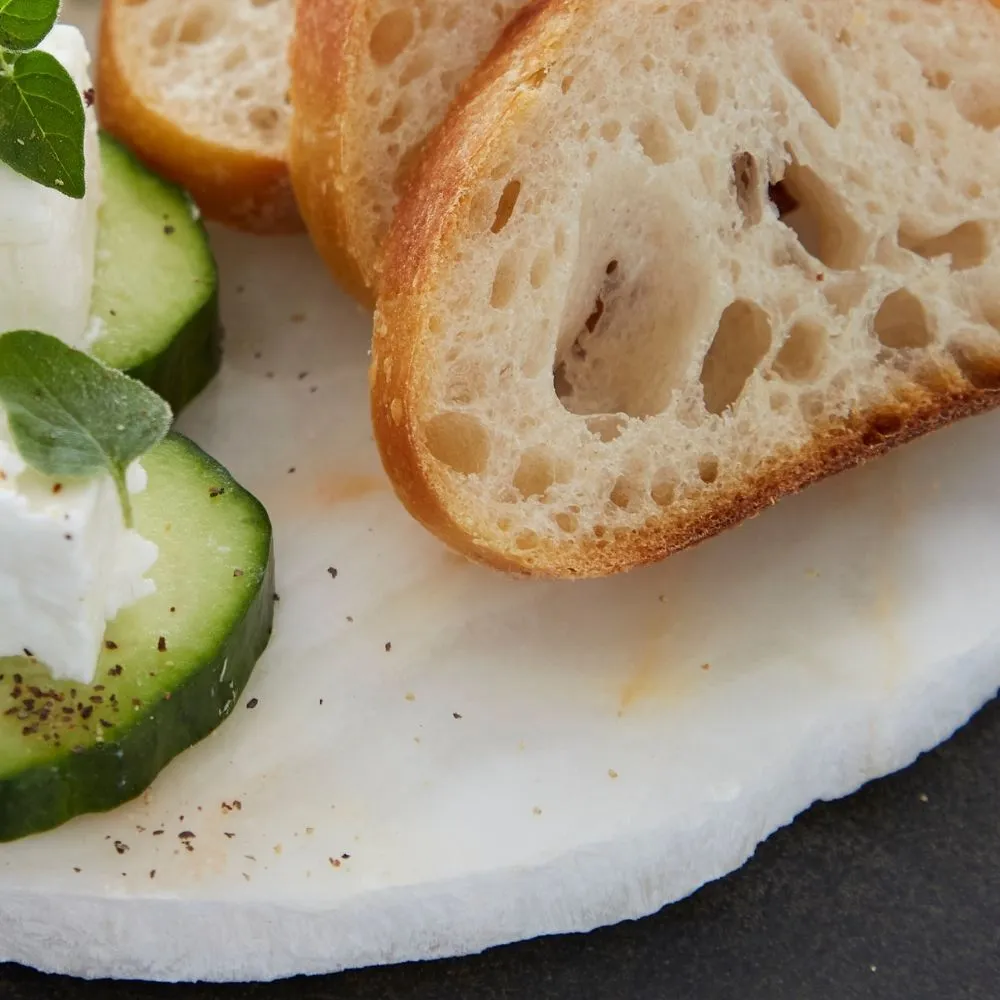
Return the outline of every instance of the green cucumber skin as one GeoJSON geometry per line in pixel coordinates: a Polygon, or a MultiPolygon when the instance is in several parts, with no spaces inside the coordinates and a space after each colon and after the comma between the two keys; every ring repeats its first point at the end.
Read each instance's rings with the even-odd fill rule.
{"type": "Polygon", "coordinates": [[[218,295],[217,290],[200,310],[188,321],[162,353],[136,366],[126,370],[126,374],[142,382],[159,395],[169,404],[176,416],[203,391],[219,372],[221,366],[223,334],[219,313],[218,295]]]}
{"type": "MultiPolygon", "coordinates": [[[[220,314],[217,265],[210,249],[207,230],[200,218],[192,218],[192,202],[184,189],[155,175],[127,148],[105,131],[99,136],[105,175],[106,197],[115,198],[114,179],[134,186],[122,199],[128,205],[128,193],[135,200],[139,191],[144,189],[156,206],[143,198],[137,219],[131,220],[141,231],[151,229],[141,247],[148,248],[154,262],[163,221],[157,211],[167,208],[171,225],[185,227],[191,241],[199,244],[206,268],[204,279],[208,292],[203,301],[185,316],[178,317],[176,328],[170,328],[168,337],[153,323],[150,333],[160,344],[144,350],[142,345],[132,342],[125,353],[104,336],[93,345],[93,352],[99,359],[141,381],[167,401],[177,415],[219,374],[222,358],[223,329],[220,314]]],[[[148,263],[147,258],[139,256],[118,265],[125,270],[148,263]]],[[[113,311],[100,317],[110,329],[116,322],[113,311]]]]}
{"type": "Polygon", "coordinates": [[[79,753],[69,749],[0,780],[0,843],[52,829],[83,813],[107,812],[142,794],[172,759],[211,733],[233,710],[271,636],[274,610],[274,558],[270,522],[262,504],[238,485],[224,468],[179,434],[171,434],[208,468],[214,469],[214,479],[229,493],[247,505],[268,536],[267,564],[256,580],[253,598],[213,655],[176,687],[151,702],[129,722],[114,726],[107,741],[84,746],[79,753]],[[225,664],[225,685],[220,680],[225,664]]]}

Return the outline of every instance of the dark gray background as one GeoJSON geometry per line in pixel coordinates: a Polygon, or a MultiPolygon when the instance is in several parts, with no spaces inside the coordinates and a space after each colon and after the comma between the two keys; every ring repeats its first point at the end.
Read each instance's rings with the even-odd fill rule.
{"type": "Polygon", "coordinates": [[[1000,998],[1000,702],[993,702],[957,736],[906,771],[873,784],[846,801],[820,805],[765,843],[744,869],[651,918],[586,935],[541,940],[507,947],[473,958],[261,985],[175,987],[143,984],[83,983],[0,965],[0,1000],[410,1000],[476,1000],[622,997],[638,1000],[792,1000],[873,998],[898,1000],[1000,998]]]}

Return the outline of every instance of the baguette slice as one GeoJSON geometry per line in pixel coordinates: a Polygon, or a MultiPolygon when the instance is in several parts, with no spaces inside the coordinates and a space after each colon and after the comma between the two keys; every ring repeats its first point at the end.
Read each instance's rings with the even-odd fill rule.
{"type": "Polygon", "coordinates": [[[381,250],[397,201],[426,136],[440,122],[458,90],[499,37],[505,24],[526,0],[503,0],[493,3],[463,0],[421,0],[415,4],[396,0],[299,0],[291,55],[294,114],[291,131],[290,162],[295,191],[310,234],[337,280],[361,302],[371,306],[377,284],[381,250]]]}
{"type": "Polygon", "coordinates": [[[373,421],[385,468],[409,511],[456,550],[504,570],[550,577],[599,576],[649,563],[738,523],[788,494],[946,423],[996,405],[1000,381],[1000,12],[986,0],[734,0],[711,2],[545,0],[529,9],[497,48],[438,132],[398,212],[387,245],[371,368],[373,421]]]}
{"type": "Polygon", "coordinates": [[[96,89],[100,122],[161,174],[189,189],[204,216],[247,231],[266,234],[300,231],[302,226],[289,181],[286,154],[289,119],[287,50],[294,18],[293,0],[105,0],[102,11],[96,89]]]}

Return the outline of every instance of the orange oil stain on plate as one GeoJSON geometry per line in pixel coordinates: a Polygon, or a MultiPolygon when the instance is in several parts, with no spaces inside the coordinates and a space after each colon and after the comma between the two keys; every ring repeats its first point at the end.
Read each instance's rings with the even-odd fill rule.
{"type": "Polygon", "coordinates": [[[276,490],[265,497],[265,502],[272,514],[283,517],[316,514],[344,505],[366,501],[372,497],[390,492],[389,482],[384,476],[362,473],[326,473],[310,479],[301,469],[280,478],[276,490]]]}
{"type": "MultiPolygon", "coordinates": [[[[706,657],[693,655],[693,651],[687,649],[682,652],[673,646],[671,623],[660,615],[650,622],[646,629],[646,635],[636,648],[631,661],[626,679],[619,689],[617,714],[621,717],[630,711],[654,703],[663,707],[691,696],[708,679],[709,671],[704,668],[706,657]]],[[[672,608],[672,614],[676,614],[678,609],[672,608]]]]}
{"type": "Polygon", "coordinates": [[[316,483],[315,494],[318,501],[324,506],[329,506],[361,500],[373,494],[387,492],[390,488],[389,483],[384,475],[358,474],[328,474],[319,478],[316,483]]]}

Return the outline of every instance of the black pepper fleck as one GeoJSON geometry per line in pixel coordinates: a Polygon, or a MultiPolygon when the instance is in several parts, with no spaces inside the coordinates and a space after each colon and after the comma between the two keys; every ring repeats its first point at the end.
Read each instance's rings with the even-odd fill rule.
{"type": "Polygon", "coordinates": [[[247,709],[252,710],[256,708],[259,704],[259,700],[255,697],[253,697],[247,702],[246,707],[247,709]]]}

